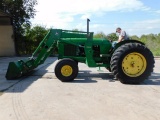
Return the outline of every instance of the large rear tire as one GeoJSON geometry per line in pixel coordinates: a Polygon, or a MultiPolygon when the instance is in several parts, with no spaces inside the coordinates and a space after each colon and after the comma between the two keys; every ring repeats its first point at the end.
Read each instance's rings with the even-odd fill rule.
{"type": "Polygon", "coordinates": [[[55,69],[55,71],[54,69],[56,77],[63,82],[68,82],[72,81],[77,77],[78,71],[78,66],[77,64],[74,60],[66,58],[61,60],[56,64],[55,69]]]}
{"type": "Polygon", "coordinates": [[[153,72],[154,64],[155,63],[153,55],[151,51],[145,46],[139,43],[127,43],[121,46],[116,50],[115,51],[112,56],[110,64],[111,64],[111,70],[117,79],[119,79],[121,83],[128,84],[138,84],[142,82],[151,75],[151,72],[153,72]]]}

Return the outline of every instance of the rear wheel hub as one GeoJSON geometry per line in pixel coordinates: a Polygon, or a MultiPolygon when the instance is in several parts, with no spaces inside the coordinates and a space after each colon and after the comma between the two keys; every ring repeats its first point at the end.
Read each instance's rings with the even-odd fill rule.
{"type": "Polygon", "coordinates": [[[147,66],[145,57],[141,54],[136,52],[132,52],[134,53],[131,53],[124,57],[123,61],[122,62],[122,67],[123,71],[127,76],[134,77],[140,76],[145,71],[146,67],[147,66]]]}

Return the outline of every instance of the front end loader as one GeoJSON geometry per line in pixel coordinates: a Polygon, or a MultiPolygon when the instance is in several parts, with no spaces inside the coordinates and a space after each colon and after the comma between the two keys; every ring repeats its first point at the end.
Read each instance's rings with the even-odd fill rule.
{"type": "Polygon", "coordinates": [[[79,31],[74,31],[58,29],[51,29],[44,39],[41,42],[35,51],[32,56],[25,60],[20,60],[16,62],[10,62],[8,68],[6,75],[6,79],[11,80],[16,79],[22,76],[27,74],[38,66],[44,63],[48,56],[52,54],[54,50],[57,50],[59,60],[55,67],[55,74],[57,78],[63,82],[73,81],[77,76],[78,72],[78,62],[84,63],[90,67],[104,67],[114,74],[115,77],[125,84],[138,84],[145,80],[150,75],[153,70],[154,64],[154,58],[152,53],[144,44],[139,41],[135,40],[129,40],[123,41],[119,43],[113,48],[112,46],[112,42],[104,38],[93,38],[93,32],[89,32],[89,19],[87,19],[87,32],[79,31]]]}

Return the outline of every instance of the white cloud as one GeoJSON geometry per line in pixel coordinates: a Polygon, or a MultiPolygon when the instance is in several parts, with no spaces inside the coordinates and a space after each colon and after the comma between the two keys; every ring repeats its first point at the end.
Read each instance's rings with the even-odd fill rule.
{"type": "Polygon", "coordinates": [[[89,14],[85,14],[81,16],[82,21],[83,20],[87,20],[86,19],[91,17],[91,15],[89,14]]]}
{"type": "Polygon", "coordinates": [[[154,33],[154,34],[159,33],[160,25],[160,19],[153,19],[155,20],[150,20],[138,21],[132,24],[133,25],[129,27],[131,28],[127,28],[127,29],[131,36],[132,35],[138,35],[139,36],[143,34],[147,34],[154,33]]]}
{"type": "MultiPolygon", "coordinates": [[[[139,11],[147,11],[151,13],[157,13],[158,16],[160,14],[160,10],[154,11],[150,8],[145,6],[140,0],[56,0],[58,1],[52,0],[38,0],[38,5],[36,6],[37,14],[32,22],[34,24],[40,24],[44,25],[48,27],[64,29],[74,29],[76,28],[80,30],[86,30],[86,21],[83,21],[87,18],[92,18],[92,16],[96,16],[100,17],[109,12],[117,11],[118,12],[129,12],[138,10],[139,11]],[[81,21],[76,21],[76,17],[74,16],[78,16],[81,21]],[[70,26],[70,23],[72,23],[72,26],[70,26]]],[[[158,33],[160,28],[160,19],[155,19],[157,20],[149,20],[139,21],[132,23],[127,22],[123,24],[121,24],[121,27],[125,29],[130,35],[135,35],[148,34],[152,32],[158,33]]],[[[105,24],[93,24],[91,19],[90,26],[90,31],[102,31],[107,34],[113,32],[115,32],[115,28],[118,27],[118,24],[114,23],[110,26],[105,24]]]]}
{"type": "Polygon", "coordinates": [[[157,13],[160,15],[160,10],[158,10],[156,11],[154,12],[157,13]]]}
{"type": "Polygon", "coordinates": [[[41,24],[45,25],[49,27],[50,26],[61,28],[65,28],[69,27],[68,24],[69,23],[74,21],[74,16],[77,15],[81,15],[80,19],[87,19],[85,18],[90,17],[93,15],[103,15],[104,12],[117,11],[130,11],[142,9],[140,10],[145,10],[148,8],[146,7],[145,7],[141,1],[137,0],[56,0],[58,1],[52,0],[38,0],[38,5],[36,6],[37,14],[34,20],[32,20],[33,24],[41,24]]]}
{"type": "MultiPolygon", "coordinates": [[[[151,33],[156,34],[160,33],[160,19],[156,19],[152,20],[153,19],[147,19],[149,20],[138,21],[132,22],[128,22],[121,24],[121,28],[127,32],[130,36],[133,35],[141,36],[143,34],[149,34],[151,33]]],[[[118,24],[113,24],[115,25],[111,24],[112,25],[108,24],[107,25],[105,24],[93,24],[91,23],[90,27],[90,31],[92,31],[96,33],[100,31],[102,31],[106,34],[112,33],[116,31],[115,30],[118,26],[119,28],[118,24]]],[[[82,25],[77,26],[83,28],[85,30],[86,28],[84,24],[80,24],[82,25]]]]}

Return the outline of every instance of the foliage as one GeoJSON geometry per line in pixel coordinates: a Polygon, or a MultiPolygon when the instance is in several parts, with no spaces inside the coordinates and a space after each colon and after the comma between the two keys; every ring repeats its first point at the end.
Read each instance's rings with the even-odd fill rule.
{"type": "MultiPolygon", "coordinates": [[[[154,56],[160,56],[160,33],[158,34],[152,34],[142,35],[139,37],[135,35],[131,36],[130,37],[129,35],[130,39],[138,40],[144,43],[145,43],[145,44],[152,52],[154,56]]],[[[99,38],[103,37],[108,39],[109,40],[115,41],[119,38],[116,36],[116,33],[111,33],[107,35],[102,32],[98,33],[94,35],[95,38],[99,38]]]]}
{"type": "Polygon", "coordinates": [[[131,38],[129,39],[136,40],[140,40],[140,38],[138,36],[134,35],[129,37],[131,38]]]}
{"type": "Polygon", "coordinates": [[[107,40],[114,41],[118,40],[118,38],[116,34],[117,33],[111,33],[107,35],[105,33],[101,32],[100,32],[96,34],[95,33],[94,38],[106,38],[107,40]]]}
{"type": "Polygon", "coordinates": [[[101,32],[100,32],[96,34],[95,33],[94,38],[106,38],[106,37],[105,33],[101,32]]]}
{"type": "Polygon", "coordinates": [[[1,0],[0,5],[0,9],[5,12],[11,15],[12,16],[12,20],[14,28],[15,36],[15,43],[16,53],[19,54],[20,50],[21,44],[23,44],[23,36],[24,30],[22,26],[24,24],[32,25],[31,24],[29,20],[34,17],[36,11],[35,11],[34,7],[37,3],[37,0],[1,0]]]}
{"type": "Polygon", "coordinates": [[[38,46],[41,41],[42,41],[45,36],[49,31],[49,29],[48,29],[44,26],[37,25],[31,28],[30,26],[24,25],[23,24],[23,28],[25,28],[24,38],[25,40],[23,45],[22,46],[21,54],[32,54],[38,46]]]}
{"type": "Polygon", "coordinates": [[[113,41],[117,41],[118,39],[118,35],[117,37],[116,33],[111,33],[107,35],[107,39],[113,41]]]}
{"type": "Polygon", "coordinates": [[[160,33],[158,34],[154,34],[142,35],[139,37],[135,35],[131,36],[132,39],[135,39],[140,41],[144,43],[145,43],[146,46],[151,50],[155,57],[156,56],[160,56],[160,33]]]}
{"type": "Polygon", "coordinates": [[[149,34],[147,35],[142,35],[139,40],[145,43],[148,48],[153,52],[154,56],[160,56],[160,34],[156,35],[158,34],[149,34]]]}
{"type": "Polygon", "coordinates": [[[71,30],[73,31],[77,31],[78,32],[80,30],[76,29],[71,30]]]}

